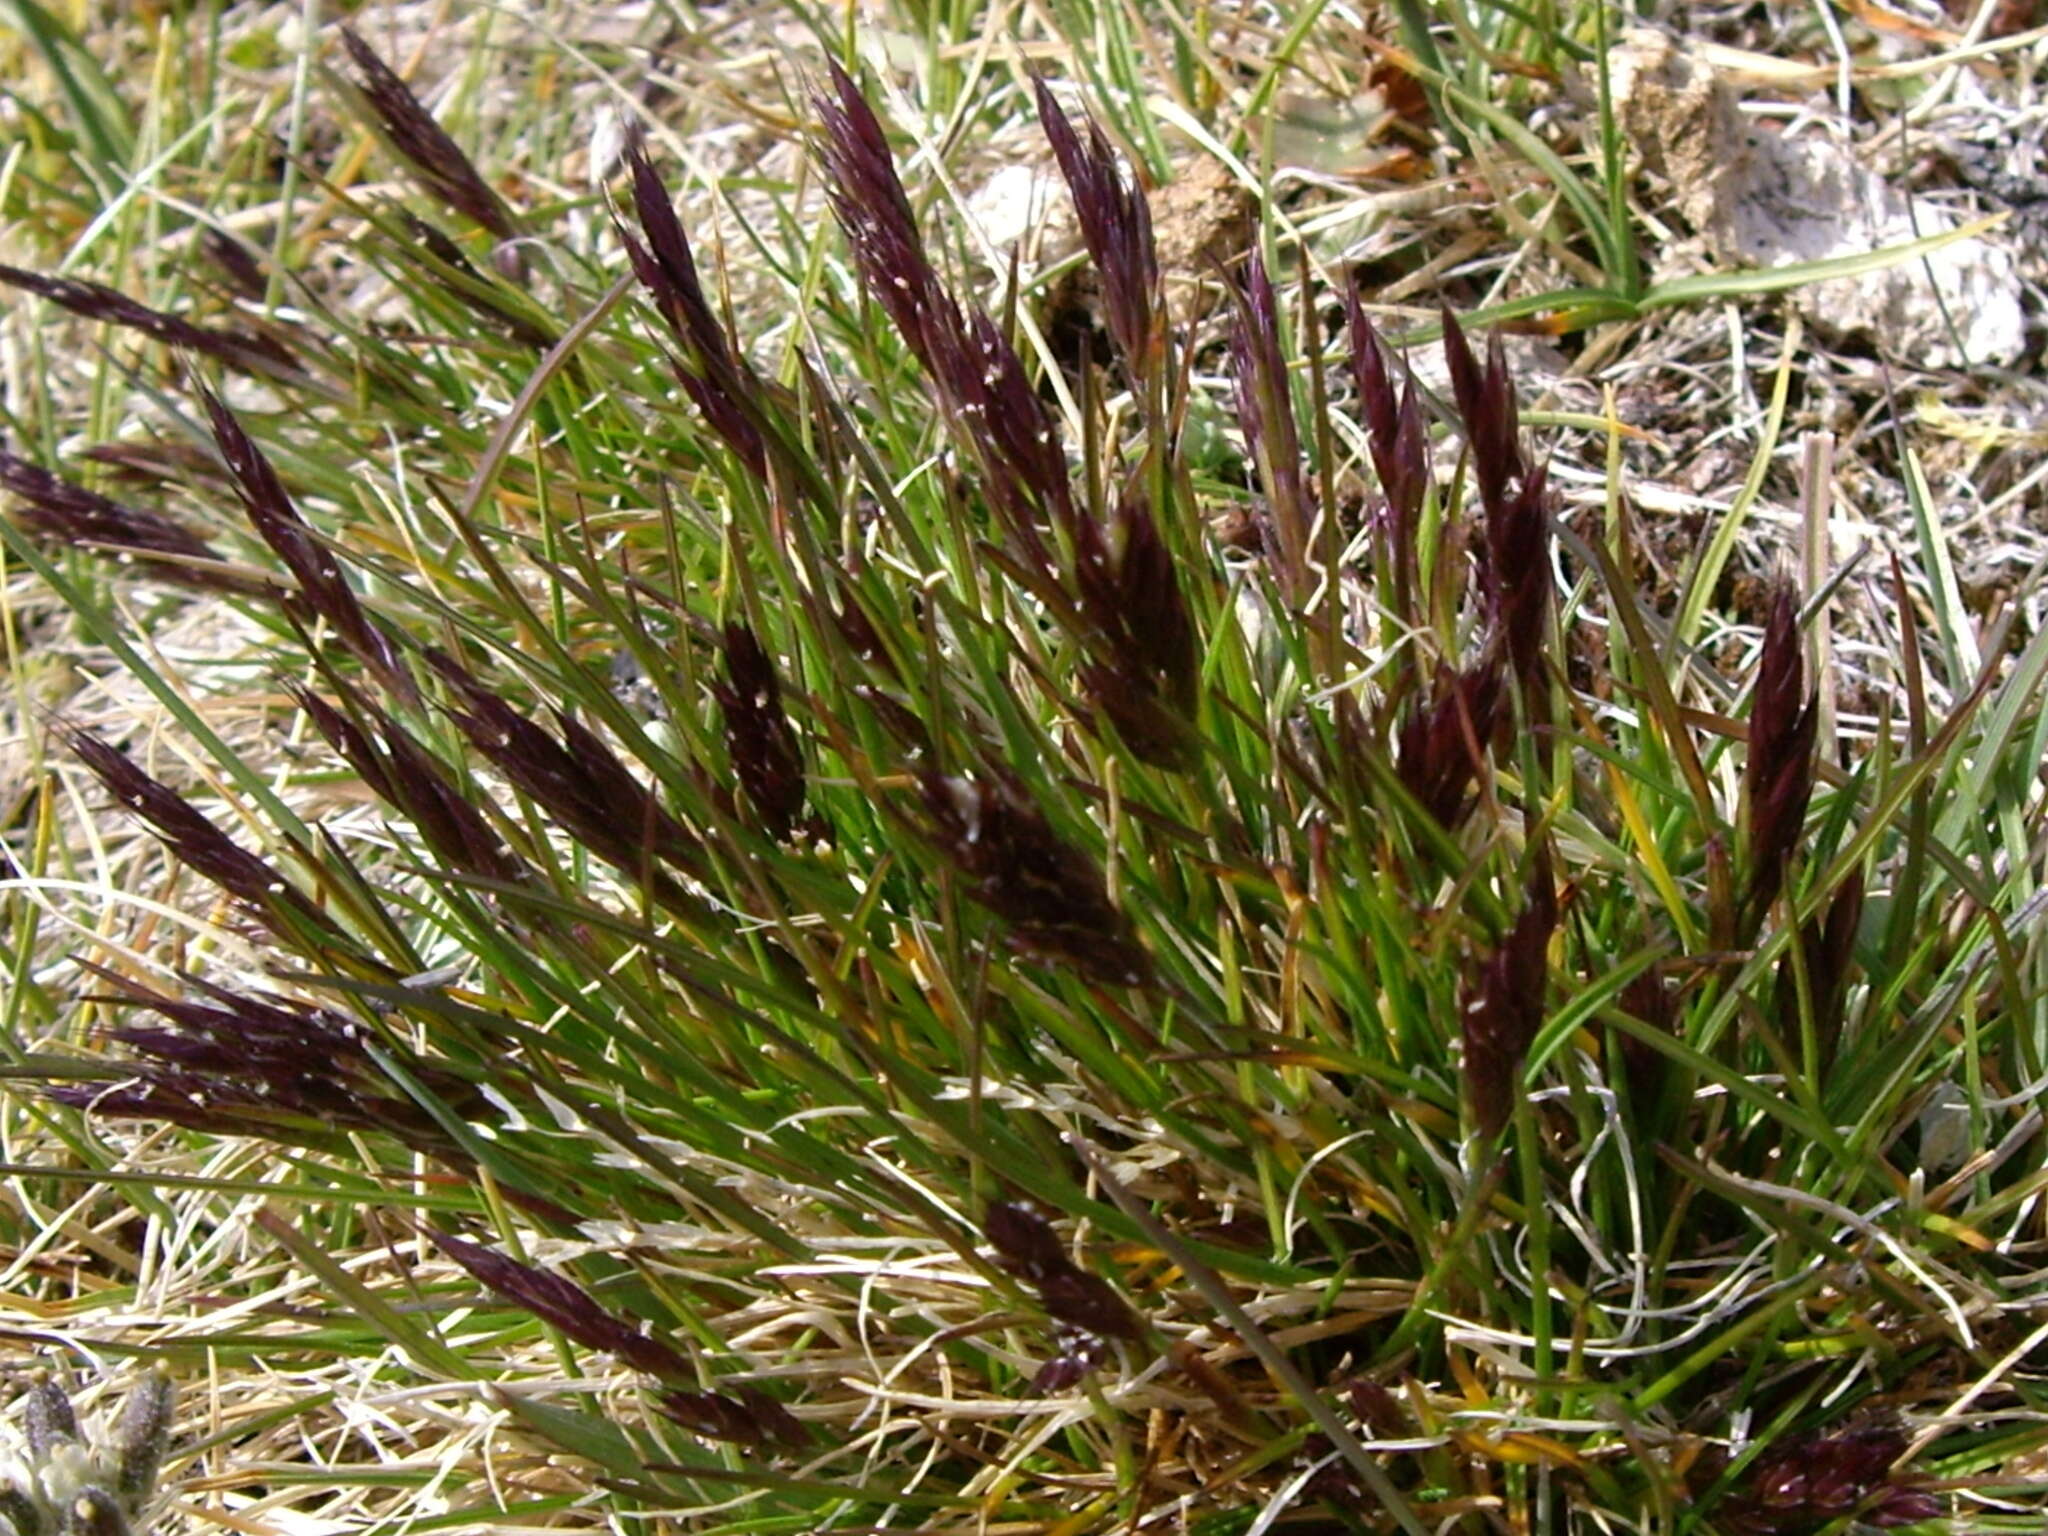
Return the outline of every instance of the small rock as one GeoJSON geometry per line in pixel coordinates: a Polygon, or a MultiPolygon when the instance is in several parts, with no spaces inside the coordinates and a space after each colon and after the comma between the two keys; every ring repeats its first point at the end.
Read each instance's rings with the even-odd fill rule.
{"type": "MultiPolygon", "coordinates": [[[[1869,253],[1954,229],[1958,222],[1944,207],[1923,201],[1912,206],[1901,191],[1859,162],[1847,146],[1815,132],[1790,138],[1743,119],[1732,91],[1707,62],[1665,33],[1642,27],[1630,30],[1609,54],[1609,81],[1621,125],[1646,171],[1670,183],[1674,205],[1719,265],[1769,268],[1869,253]]],[[[1812,284],[1796,291],[1792,299],[1821,334],[1833,340],[1862,339],[1918,366],[2015,362],[2026,347],[2018,264],[2010,248],[1979,235],[1951,243],[1922,260],[1900,261],[1869,273],[1812,284]]]]}

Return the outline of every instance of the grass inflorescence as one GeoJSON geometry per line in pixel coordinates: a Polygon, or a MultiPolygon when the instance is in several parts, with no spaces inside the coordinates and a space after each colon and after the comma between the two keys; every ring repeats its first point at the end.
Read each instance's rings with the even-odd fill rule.
{"type": "MultiPolygon", "coordinates": [[[[1841,588],[1775,584],[1753,655],[1698,649],[1639,577],[1641,529],[1620,481],[1567,503],[1500,344],[1440,316],[1448,391],[1425,390],[1361,291],[1299,294],[1255,253],[1219,272],[1221,325],[1171,311],[1141,175],[1052,80],[1028,81],[1096,279],[1103,348],[1055,357],[1015,285],[989,303],[902,179],[902,147],[853,73],[831,65],[808,104],[814,167],[839,230],[787,263],[794,320],[764,345],[732,305],[656,146],[624,144],[602,260],[560,243],[547,207],[512,209],[367,42],[343,34],[356,101],[433,207],[366,207],[358,258],[387,267],[399,316],[202,327],[77,280],[0,270],[46,300],[177,351],[151,480],[131,507],[95,489],[117,443],[48,464],[7,453],[8,544],[98,640],[150,670],[94,556],[237,605],[265,640],[277,754],[211,729],[212,700],[153,675],[195,774],[152,741],[59,720],[51,776],[86,774],[223,905],[174,947],[110,921],[67,970],[90,1030],[46,1029],[6,1069],[81,1138],[128,1120],[266,1144],[305,1209],[262,1219],[277,1248],[425,1379],[465,1383],[619,1512],[684,1511],[696,1530],[1580,1530],[1790,1532],[2030,1516],[2004,1471],[2041,1451],[2037,1279],[2041,1234],[2041,637],[1985,635],[1972,673],[1925,639],[1906,577],[1879,729],[1827,739],[1807,631],[1841,588]],[[1935,1158],[1923,1110],[1956,1087],[1969,1107],[1959,1149],[1935,1158]],[[1193,415],[1232,414],[1235,475],[1194,450],[1193,415]]],[[[53,909],[68,878],[47,840],[10,839],[19,886],[53,909]]],[[[223,1347],[276,1354],[340,1347],[312,1324],[223,1347]]],[[[162,871],[151,910],[195,894],[162,871]]]]}

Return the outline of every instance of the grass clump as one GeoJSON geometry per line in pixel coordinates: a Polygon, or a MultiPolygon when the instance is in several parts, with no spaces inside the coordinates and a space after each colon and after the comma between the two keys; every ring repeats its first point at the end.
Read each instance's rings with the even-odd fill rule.
{"type": "MultiPolygon", "coordinates": [[[[226,905],[178,946],[97,934],[79,1008],[36,966],[11,1055],[89,1167],[122,1119],[265,1143],[300,1212],[259,1225],[358,1331],[325,1320],[222,1341],[232,1359],[390,1345],[404,1373],[456,1385],[579,1467],[576,1499],[621,1519],[677,1510],[694,1530],[1843,1530],[1848,1523],[2029,1530],[2040,1500],[2014,1471],[2042,1448],[2031,1295],[2041,1238],[2040,748],[2048,636],[1984,635],[1974,675],[1922,644],[1921,592],[1897,572],[1892,700],[1869,738],[1824,740],[1804,632],[1840,589],[1773,586],[1760,646],[1726,670],[1684,642],[1635,577],[1639,530],[1621,486],[1567,507],[1521,417],[1503,348],[1442,317],[1449,400],[1423,390],[1355,293],[1288,296],[1256,253],[1226,273],[1226,335],[1169,318],[1144,194],[1103,133],[1032,87],[1098,283],[1099,337],[1073,359],[1041,352],[1017,285],[991,313],[941,255],[866,92],[835,66],[811,102],[816,166],[839,230],[784,253],[791,322],[767,347],[734,320],[647,147],[626,145],[602,257],[550,240],[557,209],[509,207],[360,38],[346,39],[363,107],[436,207],[364,207],[359,257],[388,271],[395,315],[179,320],[90,285],[12,274],[44,299],[181,349],[191,376],[163,398],[148,498],[205,506],[206,529],[82,484],[114,444],[54,466],[7,454],[8,548],[159,693],[197,772],[79,725],[58,732],[81,766],[226,905]],[[238,604],[265,636],[283,752],[230,744],[208,698],[153,672],[104,575],[67,542],[238,604]],[[1196,454],[1192,415],[1222,408],[1243,454],[1196,454]],[[1952,1091],[1968,1123],[1937,1156],[1923,1109],[1952,1091]]],[[[51,912],[72,872],[50,839],[13,841],[17,914],[51,912]]],[[[477,1484],[469,1519],[510,1509],[477,1484]]]]}

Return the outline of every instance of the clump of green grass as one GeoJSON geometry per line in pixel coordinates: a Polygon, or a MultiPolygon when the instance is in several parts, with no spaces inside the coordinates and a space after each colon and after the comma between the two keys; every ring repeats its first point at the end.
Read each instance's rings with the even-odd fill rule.
{"type": "MultiPolygon", "coordinates": [[[[321,1218],[265,1221],[276,1242],[426,1378],[465,1383],[578,1464],[615,1514],[683,1510],[698,1530],[1490,1529],[1801,1532],[1922,1523],[2028,1530],[2040,1496],[2001,1474],[2042,1447],[2031,1301],[2041,1234],[2040,753],[2048,637],[1985,636],[1975,676],[1921,643],[1920,593],[1897,574],[1895,703],[1870,742],[1823,741],[1801,626],[1832,599],[1779,584],[1754,662],[1722,676],[1637,589],[1637,525],[1618,482],[1593,516],[1564,511],[1503,359],[1442,316],[1452,398],[1428,398],[1355,293],[1290,300],[1255,254],[1229,274],[1230,335],[1213,347],[1168,319],[1143,195],[1103,133],[1036,97],[1099,281],[1102,348],[1060,366],[950,275],[867,96],[837,69],[817,89],[814,156],[843,236],[786,265],[797,326],[772,356],[732,321],[648,150],[630,146],[615,211],[620,275],[551,245],[548,209],[508,207],[363,43],[348,45],[366,109],[438,207],[368,210],[359,255],[393,277],[405,324],[161,317],[93,287],[16,274],[34,292],[273,390],[270,409],[193,378],[164,408],[207,530],[87,487],[85,465],[0,460],[16,509],[5,539],[104,644],[148,670],[95,575],[52,545],[89,545],[242,606],[271,637],[287,766],[234,751],[172,680],[152,681],[207,770],[200,788],[94,731],[62,729],[72,757],[226,901],[261,970],[201,943],[176,956],[104,946],[81,989],[121,1019],[92,1042],[19,1053],[9,1072],[90,1125],[124,1117],[272,1144],[292,1183],[410,1255],[380,1277],[338,1261],[321,1218]],[[1225,480],[1190,452],[1190,416],[1220,370],[1248,470],[1225,480]],[[1959,1151],[1934,1156],[1919,1115],[1948,1084],[1969,1107],[1959,1151]],[[536,1384],[601,1372],[640,1384],[599,1408],[536,1384]]],[[[13,853],[25,890],[59,878],[42,843],[13,853]]]]}

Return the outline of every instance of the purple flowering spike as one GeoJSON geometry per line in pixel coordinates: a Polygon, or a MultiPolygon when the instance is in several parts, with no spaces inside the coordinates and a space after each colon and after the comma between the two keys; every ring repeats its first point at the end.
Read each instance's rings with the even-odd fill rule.
{"type": "Polygon", "coordinates": [[[328,624],[350,651],[400,697],[416,697],[415,685],[393,638],[369,616],[329,547],[305,521],[293,503],[275,469],[222,401],[212,391],[200,391],[217,445],[252,525],[288,568],[299,586],[289,605],[328,624]]]}
{"type": "Polygon", "coordinates": [[[1429,698],[1413,703],[1397,734],[1396,772],[1403,785],[1445,829],[1455,828],[1471,808],[1470,790],[1485,769],[1487,744],[1492,736],[1502,695],[1502,676],[1498,658],[1488,655],[1462,674],[1440,664],[1429,698]]]}
{"type": "Polygon", "coordinates": [[[927,772],[920,778],[929,835],[963,879],[968,895],[1008,925],[1009,944],[1022,952],[1070,966],[1087,979],[1105,985],[1143,985],[1152,977],[1151,959],[1133,933],[1128,919],[1109,899],[1100,869],[1084,854],[1059,837],[1019,783],[996,771],[976,780],[927,772]]]}
{"type": "Polygon", "coordinates": [[[1940,1498],[1891,1468],[1908,1447],[1905,1435],[1894,1427],[1864,1426],[1830,1434],[1805,1435],[1769,1449],[1754,1463],[1738,1493],[1713,1511],[1716,1525],[1744,1536],[1803,1536],[1853,1515],[1877,1528],[1890,1528],[1941,1516],[1940,1498]]]}
{"type": "Polygon", "coordinates": [[[243,372],[290,380],[300,378],[301,371],[291,352],[272,336],[257,331],[231,331],[209,328],[149,307],[105,285],[85,280],[50,276],[0,264],[0,283],[32,292],[83,318],[101,321],[139,333],[161,343],[211,357],[243,372]]]}
{"type": "Polygon", "coordinates": [[[1456,403],[1466,431],[1474,474],[1480,488],[1482,504],[1490,512],[1504,500],[1510,483],[1524,476],[1525,468],[1518,442],[1518,409],[1498,332],[1489,341],[1487,364],[1482,370],[1456,317],[1447,307],[1443,311],[1444,345],[1456,403]]]}
{"type": "Polygon", "coordinates": [[[1159,273],[1149,206],[1142,190],[1124,172],[1097,124],[1089,120],[1085,146],[1042,78],[1034,77],[1033,84],[1040,120],[1073,199],[1084,240],[1101,281],[1106,325],[1133,373],[1141,376],[1149,367],[1157,330],[1159,273]]]}
{"type": "Polygon", "coordinates": [[[437,1245],[476,1279],[503,1300],[525,1309],[584,1347],[612,1353],[637,1371],[665,1380],[694,1380],[695,1368],[677,1349],[605,1311],[589,1293],[569,1280],[522,1263],[496,1251],[435,1230],[432,1235],[437,1245]]]}
{"type": "Polygon", "coordinates": [[[711,427],[759,481],[766,477],[766,449],[748,405],[760,398],[759,381],[737,353],[707,300],[688,239],[642,141],[636,134],[627,147],[635,212],[646,244],[622,227],[618,230],[638,280],[648,292],[689,360],[671,359],[676,378],[711,427]]]}
{"type": "Polygon", "coordinates": [[[804,766],[796,735],[782,706],[780,687],[773,661],[749,627],[735,623],[726,625],[723,638],[726,681],[711,688],[722,715],[728,752],[738,784],[770,837],[787,837],[803,807],[805,796],[804,766]]]}
{"type": "Polygon", "coordinates": [[[434,853],[454,866],[506,884],[520,879],[526,871],[476,808],[459,790],[445,767],[392,718],[366,700],[350,695],[351,716],[303,687],[285,685],[320,734],[376,796],[408,818],[434,853]]]}
{"type": "Polygon", "coordinates": [[[987,469],[984,490],[1035,569],[1047,570],[1050,560],[1035,522],[1039,513],[1066,527],[1075,521],[1068,472],[1056,424],[1007,337],[988,315],[964,311],[931,265],[879,121],[854,82],[835,64],[830,65],[831,90],[815,100],[825,128],[820,145],[836,217],[847,235],[861,280],[930,376],[957,432],[987,469]]]}
{"type": "Polygon", "coordinates": [[[1031,1207],[1018,1202],[994,1202],[984,1212],[984,1233],[1008,1269],[1034,1289],[1047,1314],[1060,1325],[1062,1354],[1042,1369],[1035,1384],[1042,1393],[1065,1389],[1098,1363],[1104,1351],[1102,1341],[1112,1338],[1135,1340],[1143,1337],[1143,1326],[1119,1293],[1107,1281],[1076,1266],[1048,1220],[1031,1207]]]}
{"type": "Polygon", "coordinates": [[[1759,922],[1781,890],[1791,859],[1800,842],[1814,778],[1813,751],[1818,721],[1817,697],[1807,686],[1796,595],[1789,582],[1780,582],[1773,590],[1751,707],[1745,779],[1749,814],[1747,847],[1749,874],[1745,905],[1752,923],[1759,922]]]}
{"type": "Polygon", "coordinates": [[[229,568],[210,544],[161,513],[116,502],[60,477],[13,454],[0,449],[0,487],[19,500],[13,516],[18,525],[38,539],[72,545],[97,545],[134,559],[154,576],[195,588],[252,597],[276,597],[282,594],[272,584],[229,568]]]}
{"type": "Polygon", "coordinates": [[[1311,511],[1302,470],[1302,454],[1280,335],[1277,299],[1262,258],[1254,251],[1237,292],[1237,322],[1231,340],[1237,414],[1271,506],[1272,544],[1282,588],[1297,599],[1306,595],[1309,580],[1308,545],[1311,511]]]}
{"type": "Polygon", "coordinates": [[[1367,431],[1368,447],[1385,502],[1388,563],[1394,577],[1396,610],[1407,614],[1418,579],[1415,539],[1427,493],[1430,471],[1426,427],[1412,374],[1397,398],[1386,363],[1383,343],[1364,312],[1356,285],[1347,292],[1347,315],[1351,338],[1351,363],[1367,431]]]}
{"type": "Polygon", "coordinates": [[[1172,561],[1147,502],[1133,495],[1121,502],[1108,531],[1091,518],[1082,518],[1075,527],[1074,574],[1081,614],[1092,630],[1089,662],[1082,667],[1083,685],[1135,755],[1153,765],[1178,771],[1192,766],[1200,747],[1191,725],[1198,698],[1199,646],[1172,561]]]}
{"type": "Polygon", "coordinates": [[[341,28],[343,43],[359,76],[359,85],[392,147],[408,162],[421,183],[435,198],[504,241],[519,233],[510,210],[463,151],[431,115],[403,79],[351,28],[341,28]]]}
{"type": "MultiPolygon", "coordinates": [[[[146,1008],[164,1021],[161,1026],[125,1025],[111,1035],[133,1053],[126,1080],[112,1088],[66,1083],[47,1090],[53,1099],[97,1113],[158,1119],[204,1131],[308,1140],[342,1131],[387,1133],[411,1149],[467,1166],[432,1116],[410,1097],[392,1096],[370,1050],[364,1024],[335,1012],[232,991],[187,977],[186,985],[207,1001],[171,997],[90,964],[86,966],[115,989],[101,1001],[146,1008]]],[[[480,1115],[488,1109],[471,1083],[444,1068],[410,1059],[405,1067],[414,1080],[462,1116],[480,1115]]]]}
{"type": "Polygon", "coordinates": [[[1485,1137],[1500,1134],[1512,1116],[1524,1059],[1543,1021],[1548,944],[1557,920],[1556,896],[1547,857],[1539,857],[1531,875],[1523,911],[1496,950],[1481,965],[1460,999],[1466,1085],[1477,1127],[1485,1137]]]}
{"type": "Polygon", "coordinates": [[[1051,1223],[1036,1210],[1020,1202],[991,1202],[984,1215],[984,1235],[1003,1259],[1005,1267],[1030,1282],[1068,1267],[1071,1262],[1051,1223]]]}
{"type": "Polygon", "coordinates": [[[330,922],[268,863],[241,847],[192,806],[188,797],[148,775],[124,753],[84,731],[65,731],[66,742],[126,811],[146,822],[174,856],[273,924],[286,917],[322,930],[331,930],[330,922]]]}
{"type": "Polygon", "coordinates": [[[1543,641],[1553,586],[1547,468],[1540,464],[1528,472],[1497,505],[1487,510],[1485,523],[1487,587],[1495,632],[1503,637],[1515,675],[1529,688],[1541,672],[1543,641]]]}
{"type": "Polygon", "coordinates": [[[814,100],[826,130],[821,142],[835,214],[846,233],[864,284],[892,319],[902,337],[931,372],[944,333],[958,334],[961,324],[932,267],[878,118],[851,77],[834,61],[828,61],[831,90],[814,100]]]}
{"type": "Polygon", "coordinates": [[[812,1443],[809,1431],[782,1405],[759,1388],[743,1387],[733,1394],[681,1390],[664,1393],[656,1404],[664,1415],[701,1437],[759,1449],[772,1441],[793,1449],[803,1449],[812,1443]]]}
{"type": "MultiPolygon", "coordinates": [[[[451,713],[469,741],[527,795],[551,813],[571,836],[599,857],[629,873],[639,875],[652,857],[690,873],[700,864],[700,844],[664,808],[597,734],[571,717],[558,717],[561,740],[526,718],[446,654],[431,653],[428,660],[466,706],[451,713]]],[[[657,888],[667,900],[681,896],[671,880],[654,870],[657,888]]]]}

